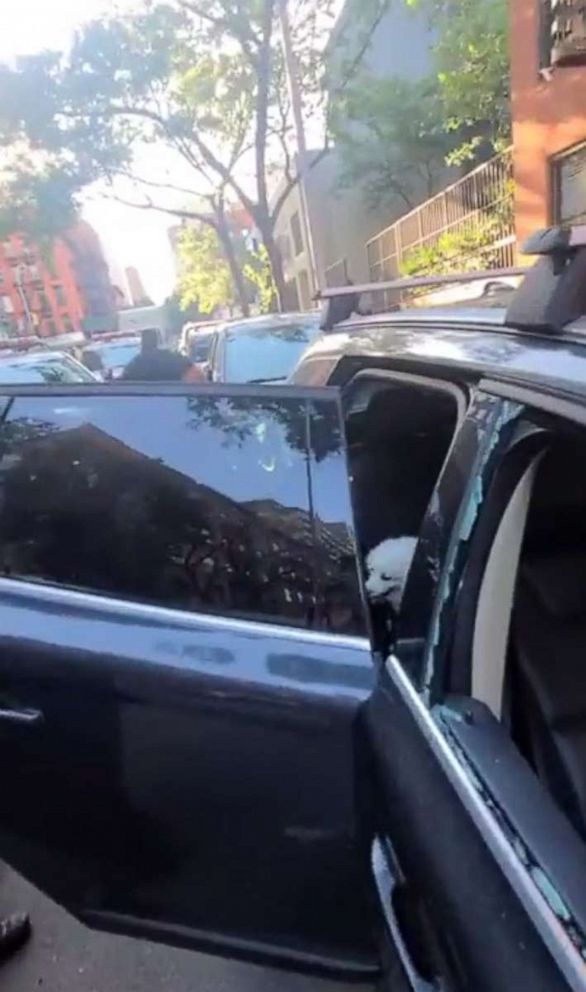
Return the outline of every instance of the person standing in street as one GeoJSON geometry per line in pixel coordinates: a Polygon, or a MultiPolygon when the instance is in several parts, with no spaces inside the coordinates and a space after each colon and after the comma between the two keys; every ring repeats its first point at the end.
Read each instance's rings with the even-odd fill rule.
{"type": "Polygon", "coordinates": [[[175,351],[159,347],[159,337],[156,328],[148,328],[143,331],[141,337],[141,352],[129,362],[124,371],[122,378],[127,381],[144,382],[148,381],[165,382],[205,382],[205,377],[198,367],[193,364],[189,359],[175,351]]]}

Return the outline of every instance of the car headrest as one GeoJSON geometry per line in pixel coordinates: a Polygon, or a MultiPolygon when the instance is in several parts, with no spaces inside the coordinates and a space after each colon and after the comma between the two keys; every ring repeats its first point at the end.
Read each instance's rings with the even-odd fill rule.
{"type": "Polygon", "coordinates": [[[436,437],[443,412],[445,416],[444,429],[450,431],[456,419],[457,411],[455,403],[449,395],[443,395],[436,392],[430,394],[429,403],[422,402],[422,393],[402,384],[397,384],[379,391],[372,396],[365,412],[362,426],[364,438],[372,442],[382,441],[387,442],[395,437],[402,439],[432,432],[436,437]]]}
{"type": "Polygon", "coordinates": [[[561,620],[577,619],[581,616],[586,617],[586,549],[578,551],[562,551],[530,556],[522,565],[522,578],[547,614],[561,620]]]}

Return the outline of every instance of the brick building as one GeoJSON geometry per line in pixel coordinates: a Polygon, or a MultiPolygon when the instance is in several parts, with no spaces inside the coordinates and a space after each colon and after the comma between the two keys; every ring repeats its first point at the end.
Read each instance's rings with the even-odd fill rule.
{"type": "Polygon", "coordinates": [[[586,221],[586,17],[584,5],[571,0],[561,4],[553,0],[510,0],[511,77],[517,236],[520,242],[533,230],[555,222],[586,221]]]}
{"type": "Polygon", "coordinates": [[[114,293],[98,237],[90,225],[81,220],[61,238],[56,240],[49,251],[26,241],[18,234],[13,234],[0,243],[0,336],[35,333],[44,338],[76,331],[116,330],[116,311],[114,293]]]}

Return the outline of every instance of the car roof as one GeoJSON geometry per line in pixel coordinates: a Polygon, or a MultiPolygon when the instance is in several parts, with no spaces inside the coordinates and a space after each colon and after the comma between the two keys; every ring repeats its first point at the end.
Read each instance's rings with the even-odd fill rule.
{"type": "Polygon", "coordinates": [[[586,391],[586,321],[580,320],[564,329],[561,334],[520,331],[505,325],[506,311],[499,307],[475,306],[451,306],[429,309],[412,308],[395,312],[353,317],[337,325],[334,331],[323,334],[309,346],[292,377],[292,381],[304,381],[303,369],[316,359],[331,358],[333,363],[345,357],[401,360],[471,372],[481,376],[495,376],[525,383],[547,384],[583,395],[586,391]]]}
{"type": "Polygon", "coordinates": [[[284,313],[278,313],[256,317],[238,319],[226,322],[221,326],[220,330],[229,332],[240,331],[270,329],[276,326],[295,326],[301,323],[310,325],[313,324],[318,325],[320,317],[319,312],[284,313]]]}
{"type": "Polygon", "coordinates": [[[9,363],[12,365],[27,365],[34,364],[40,361],[44,362],[57,360],[64,361],[70,361],[70,357],[63,352],[55,351],[39,350],[41,351],[29,352],[24,354],[15,352],[11,354],[10,353],[0,354],[0,363],[9,363]]]}
{"type": "Polygon", "coordinates": [[[85,352],[93,350],[98,350],[105,347],[122,346],[127,346],[130,344],[140,345],[141,339],[138,335],[129,332],[127,335],[114,336],[101,339],[93,339],[85,345],[83,349],[85,352]]]}

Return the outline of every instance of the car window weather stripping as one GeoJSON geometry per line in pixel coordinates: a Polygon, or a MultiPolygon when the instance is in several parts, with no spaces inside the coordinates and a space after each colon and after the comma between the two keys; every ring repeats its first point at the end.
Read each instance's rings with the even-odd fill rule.
{"type": "Polygon", "coordinates": [[[558,904],[554,887],[548,878],[536,877],[529,872],[529,863],[520,855],[525,853],[516,847],[495,821],[494,812],[486,803],[478,776],[472,773],[468,763],[463,764],[443,731],[441,724],[427,707],[395,656],[391,655],[386,661],[385,670],[411,713],[432,751],[522,904],[573,992],[586,992],[586,970],[585,959],[566,914],[566,907],[558,904]]]}
{"type": "MultiPolygon", "coordinates": [[[[470,540],[483,499],[483,473],[504,429],[521,415],[524,406],[510,401],[505,401],[493,411],[487,423],[478,424],[477,429],[483,432],[474,464],[458,514],[439,582],[426,644],[423,683],[423,696],[429,705],[436,701],[433,697],[436,678],[436,664],[438,660],[442,627],[445,622],[445,611],[453,601],[459,579],[457,566],[462,546],[470,540]]],[[[469,416],[474,416],[474,405],[469,412],[469,416]]]]}

